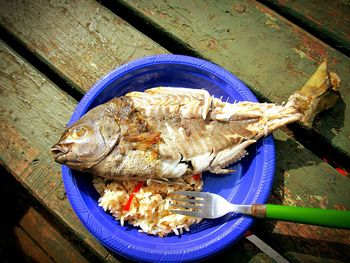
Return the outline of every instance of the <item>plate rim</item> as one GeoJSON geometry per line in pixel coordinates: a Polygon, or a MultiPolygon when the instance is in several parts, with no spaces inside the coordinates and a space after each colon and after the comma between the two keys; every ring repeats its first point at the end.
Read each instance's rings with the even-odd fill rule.
{"type": "MultiPolygon", "coordinates": [[[[85,203],[77,186],[77,183],[69,167],[62,165],[62,172],[63,181],[67,196],[76,214],[85,227],[104,245],[113,251],[123,256],[133,260],[150,261],[161,261],[174,262],[179,260],[184,261],[189,261],[203,259],[216,254],[241,238],[237,236],[242,236],[251,226],[254,220],[252,218],[243,216],[231,228],[235,226],[239,223],[240,231],[235,237],[229,238],[229,234],[233,231],[228,229],[225,236],[215,242],[221,242],[219,246],[204,247],[194,250],[182,251],[170,253],[155,253],[141,249],[137,247],[131,247],[125,250],[125,245],[120,243],[120,241],[101,237],[101,229],[96,229],[96,225],[93,217],[89,213],[89,208],[85,203]],[[87,216],[82,216],[82,213],[87,213],[87,216]],[[118,248],[114,247],[118,244],[118,248]]],[[[229,84],[246,100],[257,102],[257,99],[244,83],[231,73],[217,65],[205,60],[200,59],[183,55],[161,54],[141,58],[125,64],[111,71],[94,84],[92,88],[86,93],[75,109],[69,121],[68,125],[82,116],[90,106],[92,102],[107,85],[115,79],[124,75],[135,69],[161,63],[172,64],[172,63],[189,65],[209,72],[219,77],[229,84]]],[[[254,197],[254,201],[260,203],[265,203],[270,193],[274,179],[275,167],[275,154],[273,137],[270,135],[262,139],[262,148],[265,150],[262,174],[258,189],[254,197]],[[265,160],[268,154],[268,160],[265,160]],[[264,191],[260,190],[264,187],[264,191]]]]}

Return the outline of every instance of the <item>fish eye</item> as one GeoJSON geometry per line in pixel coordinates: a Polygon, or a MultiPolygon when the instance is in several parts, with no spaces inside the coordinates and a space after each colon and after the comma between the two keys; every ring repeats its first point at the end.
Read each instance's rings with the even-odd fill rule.
{"type": "Polygon", "coordinates": [[[71,137],[74,139],[80,139],[84,137],[88,132],[88,129],[86,127],[80,126],[81,127],[77,127],[71,130],[71,137]]]}

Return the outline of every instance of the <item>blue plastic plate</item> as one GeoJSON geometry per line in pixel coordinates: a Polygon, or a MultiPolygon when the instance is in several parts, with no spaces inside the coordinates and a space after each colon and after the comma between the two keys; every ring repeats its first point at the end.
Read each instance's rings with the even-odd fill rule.
{"type": "MultiPolygon", "coordinates": [[[[185,233],[180,236],[172,235],[162,238],[138,232],[138,229],[131,226],[122,226],[110,215],[97,205],[98,195],[92,185],[92,176],[82,174],[63,166],[62,171],[66,192],[74,210],[84,225],[100,242],[113,251],[130,259],[139,261],[158,262],[168,262],[191,261],[202,259],[211,256],[240,239],[253,223],[253,219],[242,215],[230,214],[222,218],[214,220],[205,220],[191,227],[191,231],[185,233]]],[[[244,100],[257,101],[255,97],[243,83],[229,72],[218,66],[206,61],[186,56],[172,55],[159,55],[139,59],[114,70],[95,84],[86,94],[78,105],[69,123],[75,122],[90,109],[115,97],[123,95],[129,91],[142,90],[153,87],[165,86],[207,89],[214,96],[231,102],[244,100]]],[[[269,136],[261,140],[256,144],[248,149],[249,153],[243,160],[233,166],[236,172],[226,175],[212,175],[208,173],[204,175],[204,190],[221,195],[230,201],[240,204],[265,203],[270,192],[273,180],[275,162],[273,138],[269,136]]]]}

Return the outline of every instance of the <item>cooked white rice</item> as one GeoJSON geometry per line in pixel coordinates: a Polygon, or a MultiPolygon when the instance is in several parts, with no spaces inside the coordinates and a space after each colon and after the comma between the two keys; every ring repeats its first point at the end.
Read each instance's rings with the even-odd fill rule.
{"type": "Polygon", "coordinates": [[[203,183],[201,179],[190,177],[186,179],[187,185],[172,185],[154,182],[145,183],[142,187],[134,196],[129,210],[124,210],[125,206],[129,199],[130,195],[134,190],[136,186],[139,182],[134,180],[122,181],[106,181],[100,178],[96,177],[93,181],[94,186],[101,196],[98,201],[100,206],[106,211],[110,212],[117,220],[120,220],[121,225],[125,225],[126,222],[136,227],[140,227],[140,231],[150,234],[162,237],[172,232],[177,235],[182,234],[184,230],[189,231],[189,227],[195,223],[199,223],[201,219],[170,213],[168,210],[171,198],[180,197],[171,193],[175,191],[186,190],[201,191],[203,183]]]}

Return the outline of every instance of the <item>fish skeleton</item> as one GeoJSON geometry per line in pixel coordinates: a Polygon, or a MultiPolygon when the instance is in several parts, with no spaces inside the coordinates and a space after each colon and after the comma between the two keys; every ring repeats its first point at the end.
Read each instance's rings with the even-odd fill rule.
{"type": "Polygon", "coordinates": [[[205,89],[171,88],[162,87],[149,89],[143,92],[130,92],[124,96],[113,99],[92,109],[65,130],[58,143],[52,147],[51,152],[58,163],[64,164],[73,169],[97,175],[106,178],[124,180],[134,179],[141,180],[159,180],[176,183],[182,181],[185,176],[196,174],[207,171],[218,174],[232,172],[227,166],[239,160],[246,155],[246,148],[260,138],[289,123],[297,121],[310,128],[313,120],[318,113],[331,107],[335,104],[339,96],[338,90],[340,79],[335,73],[327,71],[327,65],[324,61],[303,87],[290,96],[286,104],[261,103],[244,101],[232,104],[213,97],[205,89]]]}

